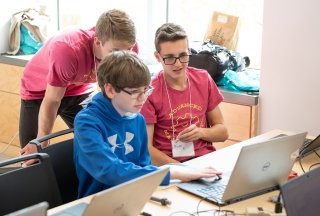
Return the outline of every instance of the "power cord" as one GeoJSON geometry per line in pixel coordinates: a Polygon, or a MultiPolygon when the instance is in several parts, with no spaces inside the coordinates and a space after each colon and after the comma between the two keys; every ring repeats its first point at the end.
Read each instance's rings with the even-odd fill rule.
{"type": "MultiPolygon", "coordinates": [[[[298,157],[299,164],[301,169],[303,172],[303,173],[307,173],[306,172],[302,164],[302,159],[304,158],[298,157]]],[[[319,161],[318,163],[315,163],[311,165],[310,166],[308,170],[310,171],[314,166],[316,166],[320,165],[319,161]]],[[[317,155],[318,158],[320,158],[320,157],[319,153],[315,150],[312,151],[317,155]]]]}
{"type": "Polygon", "coordinates": [[[208,215],[208,213],[213,216],[244,216],[247,214],[243,213],[237,213],[231,210],[223,209],[222,210],[220,205],[219,204],[217,210],[216,208],[212,208],[204,210],[200,210],[200,204],[205,200],[209,202],[211,201],[207,199],[211,196],[207,196],[209,197],[204,197],[200,199],[197,205],[197,207],[196,212],[195,212],[179,211],[172,212],[169,216],[179,215],[184,214],[182,215],[195,216],[208,215]]]}
{"type": "Polygon", "coordinates": [[[274,212],[277,213],[282,213],[282,209],[281,196],[281,191],[280,191],[278,196],[277,199],[276,204],[275,202],[275,207],[274,212]]]}

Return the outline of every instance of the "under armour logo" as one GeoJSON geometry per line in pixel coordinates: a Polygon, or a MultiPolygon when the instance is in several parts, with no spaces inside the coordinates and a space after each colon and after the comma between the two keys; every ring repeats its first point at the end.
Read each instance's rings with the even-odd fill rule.
{"type": "MultiPolygon", "coordinates": [[[[134,150],[131,144],[128,143],[133,139],[134,136],[135,135],[129,132],[126,132],[126,138],[124,142],[125,151],[125,155],[129,154],[130,152],[134,151],[134,150]]],[[[117,144],[116,142],[117,138],[117,134],[110,136],[108,138],[109,143],[112,145],[112,149],[111,147],[113,153],[114,153],[116,148],[121,148],[121,144],[117,144]]]]}

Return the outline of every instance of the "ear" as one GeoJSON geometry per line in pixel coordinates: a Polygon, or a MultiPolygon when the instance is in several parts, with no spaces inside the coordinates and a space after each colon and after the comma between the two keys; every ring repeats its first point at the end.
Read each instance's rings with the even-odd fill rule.
{"type": "Polygon", "coordinates": [[[161,58],[160,54],[156,51],[155,50],[154,55],[155,57],[160,64],[161,62],[162,56],[161,58]]]}
{"type": "Polygon", "coordinates": [[[94,44],[97,48],[98,47],[103,44],[101,42],[97,37],[94,37],[94,44]]]}
{"type": "Polygon", "coordinates": [[[115,91],[115,90],[111,84],[108,83],[104,85],[104,89],[105,93],[106,94],[108,98],[112,99],[114,97],[115,91]]]}

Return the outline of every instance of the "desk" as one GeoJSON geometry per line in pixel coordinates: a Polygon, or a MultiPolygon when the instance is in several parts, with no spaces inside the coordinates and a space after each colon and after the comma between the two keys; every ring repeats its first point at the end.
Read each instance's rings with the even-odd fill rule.
{"type": "MultiPolygon", "coordinates": [[[[167,187],[160,187],[154,192],[154,196],[167,198],[173,203],[169,206],[162,206],[151,201],[147,202],[143,210],[144,211],[150,213],[154,216],[157,215],[161,216],[172,215],[176,216],[189,215],[186,213],[174,214],[174,212],[182,211],[190,213],[194,213],[198,210],[219,209],[216,205],[206,201],[202,201],[198,207],[201,198],[190,194],[179,189],[176,186],[172,185],[167,187]]],[[[274,130],[239,143],[222,149],[199,158],[193,159],[191,164],[208,165],[209,158],[215,157],[214,161],[223,161],[223,163],[218,163],[210,164],[218,169],[224,167],[233,166],[242,146],[269,139],[283,132],[279,130],[274,130]],[[226,155],[228,156],[228,160],[226,160],[226,155]]],[[[272,210],[274,209],[274,204],[268,201],[268,198],[273,195],[278,195],[279,191],[274,191],[266,194],[222,207],[223,210],[232,210],[239,214],[244,213],[247,207],[261,207],[272,210]]],[[[92,197],[92,195],[49,210],[47,215],[51,215],[56,212],[80,202],[85,202],[89,203],[92,197]]],[[[317,159],[313,153],[302,160],[305,170],[317,159]]],[[[293,170],[299,173],[303,173],[298,162],[296,162],[293,168],[293,170]]],[[[186,162],[186,164],[191,163],[191,162],[186,162]]],[[[199,214],[202,215],[209,215],[207,214],[199,214]]]]}

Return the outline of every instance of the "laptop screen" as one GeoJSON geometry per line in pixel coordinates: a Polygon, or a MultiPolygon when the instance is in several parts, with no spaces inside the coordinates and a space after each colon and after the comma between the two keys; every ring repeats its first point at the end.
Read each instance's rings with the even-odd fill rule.
{"type": "Polygon", "coordinates": [[[319,203],[320,193],[320,186],[319,182],[320,176],[320,167],[312,170],[300,176],[293,179],[285,184],[281,185],[281,191],[283,200],[287,215],[290,216],[299,216],[303,215],[314,216],[318,216],[320,213],[320,207],[319,203]]]}

